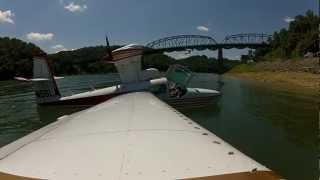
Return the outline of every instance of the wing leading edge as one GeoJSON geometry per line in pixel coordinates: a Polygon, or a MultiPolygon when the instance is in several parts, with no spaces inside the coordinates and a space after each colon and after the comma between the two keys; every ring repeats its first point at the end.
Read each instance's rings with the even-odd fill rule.
{"type": "MultiPolygon", "coordinates": [[[[163,102],[148,92],[138,92],[119,96],[106,102],[67,117],[63,117],[56,122],[38,130],[31,134],[0,149],[0,172],[19,176],[43,179],[151,179],[184,179],[196,177],[208,178],[217,176],[244,173],[258,175],[254,172],[265,172],[269,175],[269,169],[258,163],[231,146],[218,137],[163,102]]],[[[270,179],[277,179],[270,175],[270,179]]]]}

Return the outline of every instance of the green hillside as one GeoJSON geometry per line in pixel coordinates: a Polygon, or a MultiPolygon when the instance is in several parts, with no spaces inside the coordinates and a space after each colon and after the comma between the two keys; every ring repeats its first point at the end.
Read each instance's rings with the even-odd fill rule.
{"type": "Polygon", "coordinates": [[[30,77],[32,74],[32,59],[33,55],[38,54],[42,51],[41,50],[40,48],[31,43],[27,43],[18,39],[13,38],[11,39],[6,37],[2,38],[0,36],[0,80],[4,80],[11,79],[15,76],[19,76],[30,77]]]}

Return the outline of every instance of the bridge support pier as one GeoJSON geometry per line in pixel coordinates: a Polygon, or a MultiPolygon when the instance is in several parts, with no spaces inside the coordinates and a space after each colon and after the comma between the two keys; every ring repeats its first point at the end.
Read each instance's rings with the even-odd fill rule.
{"type": "Polygon", "coordinates": [[[218,63],[220,67],[223,67],[223,48],[219,48],[218,51],[218,63]]]}

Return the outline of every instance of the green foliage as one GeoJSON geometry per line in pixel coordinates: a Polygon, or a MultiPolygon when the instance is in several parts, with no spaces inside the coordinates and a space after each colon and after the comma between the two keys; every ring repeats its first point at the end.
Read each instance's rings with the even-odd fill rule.
{"type": "Polygon", "coordinates": [[[238,65],[233,68],[233,69],[228,72],[229,73],[239,73],[250,72],[254,72],[256,71],[254,67],[254,65],[244,64],[240,64],[238,65]]]}
{"type": "Polygon", "coordinates": [[[290,56],[292,58],[290,59],[296,60],[301,58],[302,56],[301,52],[300,52],[297,50],[293,50],[290,56]]]}
{"type": "Polygon", "coordinates": [[[145,69],[153,67],[151,68],[156,68],[160,70],[161,71],[166,71],[170,65],[175,64],[175,60],[172,58],[166,55],[162,54],[153,54],[151,55],[147,55],[143,57],[142,62],[142,68],[145,69]]]}
{"type": "Polygon", "coordinates": [[[212,73],[223,73],[231,69],[240,63],[239,61],[224,59],[224,67],[222,68],[219,66],[218,61],[214,58],[209,58],[203,55],[204,56],[193,56],[183,59],[176,60],[171,57],[168,56],[163,54],[156,54],[152,55],[148,55],[143,58],[142,65],[144,69],[152,67],[155,68],[159,69],[161,71],[166,71],[170,65],[175,64],[179,64],[188,67],[191,71],[195,72],[212,73]]]}
{"type": "MultiPolygon", "coordinates": [[[[89,73],[91,74],[96,73],[115,72],[116,70],[114,66],[103,61],[103,57],[106,55],[107,49],[105,46],[97,46],[95,47],[87,47],[79,49],[72,51],[64,51],[49,55],[49,58],[52,62],[54,69],[55,74],[63,75],[80,74],[85,74],[89,73]]],[[[112,49],[119,48],[121,46],[113,46],[112,49]]]]}
{"type": "Polygon", "coordinates": [[[287,52],[282,48],[278,48],[280,47],[276,48],[269,52],[265,55],[266,59],[270,59],[281,58],[286,58],[287,56],[287,52]]]}
{"type": "MultiPolygon", "coordinates": [[[[105,56],[107,51],[106,47],[102,46],[92,47],[82,48],[77,50],[60,52],[55,54],[50,55],[49,58],[54,66],[54,70],[55,74],[61,75],[80,74],[84,74],[88,73],[93,74],[101,73],[116,72],[116,70],[113,64],[108,64],[102,61],[103,56],[105,56]]],[[[240,63],[239,61],[235,61],[224,59],[224,68],[219,67],[217,60],[213,58],[208,58],[205,56],[194,56],[183,59],[177,60],[171,57],[164,54],[153,54],[143,56],[142,63],[142,69],[152,68],[156,68],[164,72],[168,69],[170,65],[175,64],[180,64],[186,66],[191,70],[195,72],[202,72],[221,73],[225,72],[229,70],[236,65],[240,63]]],[[[121,46],[114,46],[113,49],[120,47],[121,46]]]]}
{"type": "Polygon", "coordinates": [[[0,80],[14,79],[13,78],[14,76],[18,76],[31,77],[32,73],[32,57],[37,54],[38,54],[43,51],[38,47],[31,43],[27,43],[17,39],[13,38],[4,37],[4,38],[0,37],[0,80]]]}
{"type": "Polygon", "coordinates": [[[255,55],[258,58],[264,57],[264,59],[285,58],[301,58],[305,53],[310,52],[315,53],[319,51],[319,38],[318,36],[319,32],[318,27],[319,29],[320,18],[315,14],[311,11],[307,11],[305,15],[300,15],[296,16],[294,21],[290,22],[288,29],[282,29],[278,32],[275,32],[271,41],[271,48],[267,48],[257,49],[255,55]]]}
{"type": "MultiPolygon", "coordinates": [[[[109,64],[102,60],[108,49],[104,46],[97,46],[95,47],[87,47],[71,51],[62,51],[54,54],[50,54],[48,58],[53,69],[54,75],[90,74],[116,72],[116,69],[113,64],[109,64]]],[[[17,39],[4,38],[0,38],[0,80],[13,79],[14,76],[32,77],[32,72],[33,56],[43,51],[40,48],[30,43],[27,43],[17,39]]],[[[161,71],[166,71],[171,64],[180,64],[186,66],[195,72],[201,72],[222,73],[227,71],[239,63],[238,61],[224,60],[224,68],[219,67],[217,59],[212,58],[208,58],[205,56],[194,56],[184,59],[176,60],[164,54],[145,55],[142,61],[142,65],[143,69],[153,67],[158,69],[161,71]]],[[[118,48],[121,46],[113,46],[112,49],[118,48]]]]}

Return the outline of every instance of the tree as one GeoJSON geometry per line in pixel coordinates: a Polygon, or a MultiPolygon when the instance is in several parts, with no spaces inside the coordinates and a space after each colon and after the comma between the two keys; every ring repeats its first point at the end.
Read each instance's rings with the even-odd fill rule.
{"type": "Polygon", "coordinates": [[[258,58],[264,57],[265,59],[274,58],[289,58],[302,57],[305,53],[310,52],[315,53],[319,51],[319,35],[318,37],[319,32],[318,27],[319,29],[320,18],[311,11],[309,10],[303,15],[299,15],[295,17],[295,20],[290,23],[288,29],[282,29],[278,32],[275,32],[271,41],[271,48],[258,49],[254,55],[258,58]]]}
{"type": "Polygon", "coordinates": [[[0,80],[14,79],[13,78],[14,76],[18,76],[31,77],[32,73],[32,60],[33,56],[42,52],[42,50],[38,47],[31,43],[27,43],[17,39],[13,38],[11,39],[7,37],[0,37],[0,80]]]}

